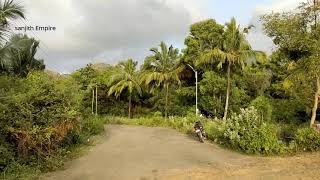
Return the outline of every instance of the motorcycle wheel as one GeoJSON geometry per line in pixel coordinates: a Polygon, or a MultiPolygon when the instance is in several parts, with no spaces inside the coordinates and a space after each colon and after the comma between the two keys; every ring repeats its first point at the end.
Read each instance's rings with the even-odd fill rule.
{"type": "Polygon", "coordinates": [[[203,143],[204,143],[204,141],[203,137],[202,132],[198,132],[197,135],[199,139],[200,142],[203,143]]]}

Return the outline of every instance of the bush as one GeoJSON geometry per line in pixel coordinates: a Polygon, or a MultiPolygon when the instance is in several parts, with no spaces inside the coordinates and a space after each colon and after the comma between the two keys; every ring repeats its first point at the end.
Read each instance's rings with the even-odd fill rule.
{"type": "Polygon", "coordinates": [[[278,141],[274,128],[267,124],[262,122],[259,116],[257,110],[253,107],[246,109],[241,109],[241,113],[239,115],[235,114],[229,119],[227,120],[225,129],[224,130],[224,135],[223,140],[226,146],[230,146],[235,149],[237,149],[247,153],[254,154],[258,153],[261,154],[265,154],[278,153],[282,151],[282,148],[278,141]]]}
{"type": "Polygon", "coordinates": [[[255,107],[260,116],[263,121],[271,121],[272,117],[272,106],[268,98],[267,98],[263,96],[258,96],[256,99],[251,102],[251,106],[255,107]]]}
{"type": "Polygon", "coordinates": [[[82,123],[83,130],[91,135],[97,135],[104,131],[104,125],[106,122],[106,120],[104,118],[92,116],[92,117],[85,118],[82,123]]]}
{"type": "Polygon", "coordinates": [[[13,152],[7,147],[3,145],[5,144],[1,144],[0,147],[0,172],[4,170],[10,162],[14,159],[14,155],[13,152]]]}
{"type": "Polygon", "coordinates": [[[277,124],[279,123],[275,124],[277,127],[278,134],[278,138],[287,143],[288,143],[294,139],[296,131],[298,127],[294,124],[277,124]]]}
{"type": "Polygon", "coordinates": [[[319,151],[320,149],[320,133],[313,129],[309,128],[305,128],[301,129],[298,129],[295,135],[294,141],[293,141],[291,145],[299,151],[319,151]]]}
{"type": "Polygon", "coordinates": [[[273,99],[272,102],[273,110],[272,115],[272,119],[277,122],[288,123],[299,123],[304,120],[305,116],[305,107],[300,103],[296,100],[278,99],[273,99]],[[301,114],[302,112],[302,116],[301,114]]]}
{"type": "Polygon", "coordinates": [[[61,144],[64,146],[70,146],[78,144],[82,144],[80,143],[84,142],[82,137],[81,135],[81,131],[78,130],[78,129],[74,129],[70,131],[69,131],[67,135],[64,138],[61,144]]]}
{"type": "Polygon", "coordinates": [[[28,180],[32,180],[37,179],[37,177],[41,172],[40,170],[35,167],[32,167],[28,165],[26,165],[16,161],[11,161],[13,162],[10,162],[4,171],[1,175],[1,179],[2,177],[6,180],[15,180],[19,179],[28,180]]]}
{"type": "Polygon", "coordinates": [[[0,91],[0,110],[1,114],[0,119],[0,169],[1,177],[6,176],[6,179],[11,179],[28,178],[28,174],[32,175],[39,171],[43,171],[55,169],[63,164],[64,157],[71,147],[71,146],[83,143],[85,138],[93,134],[97,134],[103,131],[103,119],[88,119],[80,120],[81,112],[80,114],[82,94],[76,82],[71,77],[50,76],[43,72],[32,72],[24,79],[14,77],[0,76],[0,82],[1,86],[0,91]]]}

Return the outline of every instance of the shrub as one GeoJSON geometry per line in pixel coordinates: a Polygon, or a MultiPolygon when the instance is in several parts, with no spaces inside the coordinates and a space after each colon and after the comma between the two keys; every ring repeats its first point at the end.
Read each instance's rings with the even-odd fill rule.
{"type": "Polygon", "coordinates": [[[69,131],[67,135],[64,138],[61,144],[64,146],[70,146],[78,144],[82,144],[80,143],[84,142],[82,137],[81,135],[81,131],[78,130],[78,129],[74,129],[70,131],[69,131]]]}
{"type": "Polygon", "coordinates": [[[277,122],[288,123],[295,123],[303,121],[303,120],[305,116],[305,107],[300,103],[296,100],[278,99],[274,99],[270,102],[272,102],[273,110],[272,115],[272,119],[277,122]],[[301,114],[299,114],[303,112],[304,114],[301,118],[301,114]]]}
{"type": "Polygon", "coordinates": [[[81,115],[79,112],[82,95],[77,84],[69,77],[50,76],[43,72],[32,72],[24,79],[2,76],[0,78],[1,85],[0,92],[0,110],[1,114],[0,119],[0,141],[1,145],[0,150],[0,172],[9,175],[8,173],[19,173],[13,174],[12,178],[27,177],[24,173],[29,173],[29,171],[50,169],[59,166],[61,161],[59,154],[61,150],[64,150],[64,146],[78,143],[80,140],[79,132],[75,131],[79,128],[80,122],[77,118],[81,115]]]}
{"type": "Polygon", "coordinates": [[[302,129],[298,129],[295,135],[294,141],[292,143],[296,149],[296,150],[301,151],[319,151],[320,149],[320,133],[313,129],[309,128],[304,128],[302,129]]]}
{"type": "Polygon", "coordinates": [[[92,117],[85,118],[82,123],[83,130],[91,135],[95,135],[99,134],[104,131],[104,125],[106,121],[105,119],[100,117],[96,117],[92,116],[92,117]]]}
{"type": "Polygon", "coordinates": [[[14,159],[14,155],[13,152],[7,147],[3,145],[5,144],[1,144],[0,147],[0,172],[4,170],[10,162],[14,159]]]}
{"type": "Polygon", "coordinates": [[[13,162],[10,162],[4,171],[1,175],[1,179],[2,177],[6,180],[18,180],[16,179],[30,180],[37,179],[37,176],[41,173],[40,170],[35,167],[32,167],[28,165],[26,165],[16,161],[11,161],[13,162]]]}
{"type": "Polygon", "coordinates": [[[288,143],[294,139],[296,131],[298,127],[294,124],[280,124],[279,123],[275,124],[277,127],[278,134],[278,138],[287,143],[288,143]]]}
{"type": "Polygon", "coordinates": [[[256,153],[264,154],[277,153],[281,152],[282,148],[277,139],[276,133],[271,126],[266,124],[267,123],[262,123],[257,111],[254,107],[251,107],[247,109],[241,109],[240,115],[235,114],[227,120],[225,129],[224,130],[224,135],[223,140],[226,146],[230,146],[235,149],[237,149],[251,154],[256,153]]]}
{"type": "Polygon", "coordinates": [[[263,96],[258,96],[256,99],[251,102],[251,106],[255,107],[260,116],[263,121],[271,121],[272,117],[272,106],[268,98],[267,98],[263,96]]]}

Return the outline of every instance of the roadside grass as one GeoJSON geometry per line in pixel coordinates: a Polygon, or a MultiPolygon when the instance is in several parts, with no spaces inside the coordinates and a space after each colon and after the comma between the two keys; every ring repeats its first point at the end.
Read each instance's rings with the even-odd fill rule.
{"type": "Polygon", "coordinates": [[[218,143],[219,143],[219,137],[221,136],[223,129],[224,125],[223,121],[215,120],[210,120],[206,118],[197,118],[191,115],[190,115],[186,117],[180,117],[176,116],[168,117],[167,119],[161,116],[152,116],[142,117],[130,119],[125,117],[108,116],[107,115],[106,120],[108,124],[117,124],[142,126],[151,127],[161,127],[174,129],[182,133],[187,134],[193,134],[193,127],[195,122],[200,120],[203,124],[205,128],[205,130],[208,136],[208,140],[218,143]]]}
{"type": "MultiPolygon", "coordinates": [[[[285,126],[279,123],[267,123],[259,128],[250,128],[250,124],[248,127],[241,125],[240,127],[238,122],[232,126],[221,120],[210,120],[206,118],[201,118],[190,115],[183,117],[176,116],[167,118],[157,115],[151,116],[141,117],[130,119],[125,117],[107,116],[105,117],[108,124],[117,124],[142,126],[151,127],[161,127],[174,129],[185,134],[193,134],[193,126],[196,121],[201,121],[204,125],[208,141],[216,144],[223,148],[233,150],[243,154],[269,156],[290,156],[305,152],[314,152],[320,150],[320,135],[311,129],[294,126],[296,125],[285,126]],[[241,136],[243,130],[246,135],[241,136]]],[[[248,116],[237,115],[237,117],[243,118],[248,116]]]]}
{"type": "Polygon", "coordinates": [[[106,118],[102,117],[89,116],[84,118],[80,123],[77,129],[71,130],[61,143],[60,147],[53,152],[49,155],[45,157],[45,160],[39,160],[35,157],[28,157],[28,160],[26,162],[25,157],[18,157],[12,160],[0,174],[0,179],[7,180],[31,180],[38,179],[46,173],[61,169],[62,169],[65,163],[74,159],[78,158],[87,153],[90,148],[95,145],[99,142],[99,135],[105,131],[103,126],[107,123],[106,118]]]}

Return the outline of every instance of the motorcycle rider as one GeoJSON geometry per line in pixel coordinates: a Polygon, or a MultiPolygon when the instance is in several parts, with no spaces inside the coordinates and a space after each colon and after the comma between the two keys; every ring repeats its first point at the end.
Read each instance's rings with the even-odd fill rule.
{"type": "Polygon", "coordinates": [[[203,125],[200,121],[196,121],[198,122],[195,122],[194,129],[194,131],[198,129],[200,129],[204,138],[206,139],[206,135],[203,125]]]}

